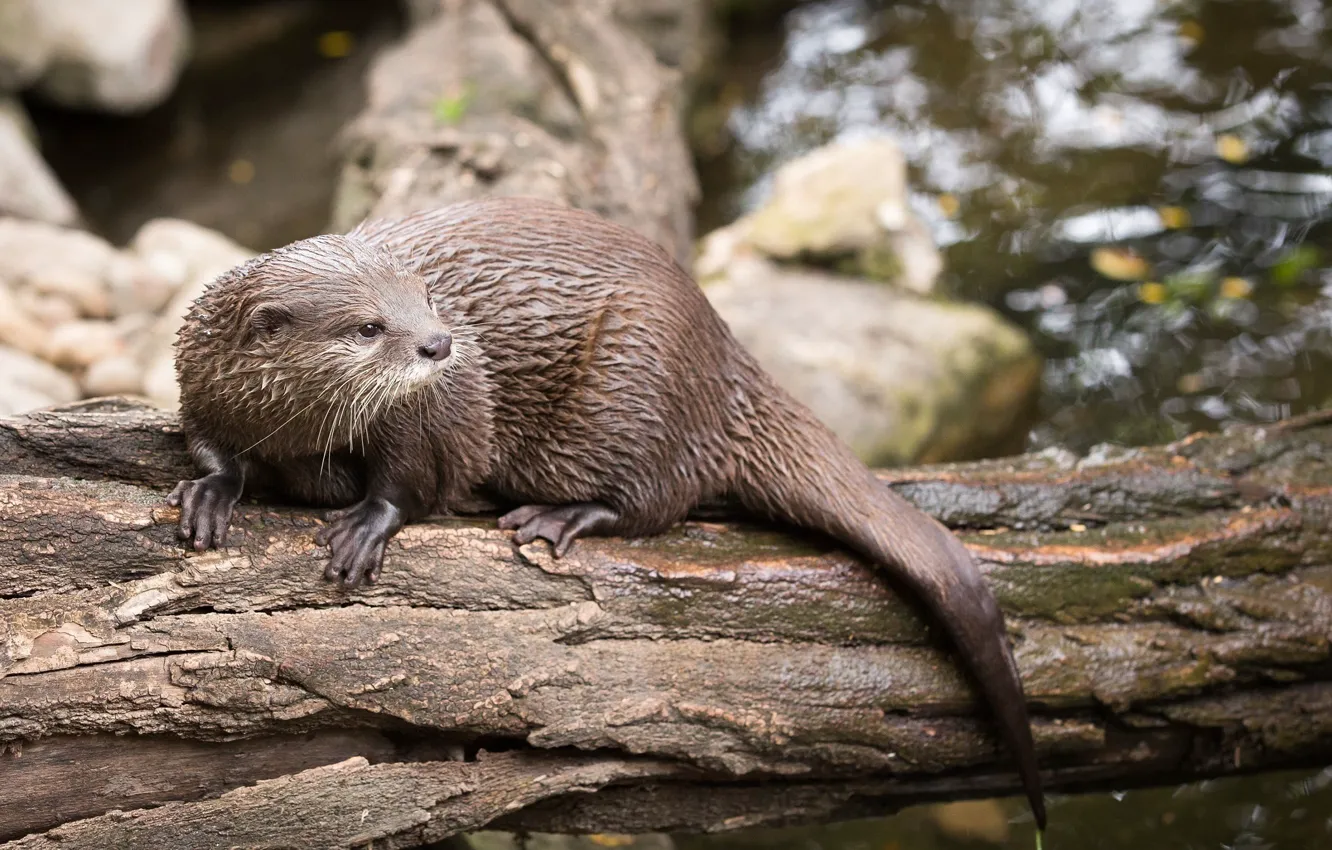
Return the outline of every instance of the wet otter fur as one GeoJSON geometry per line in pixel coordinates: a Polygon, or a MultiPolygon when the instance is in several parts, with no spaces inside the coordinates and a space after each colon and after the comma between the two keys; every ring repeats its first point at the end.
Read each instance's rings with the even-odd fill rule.
{"type": "Polygon", "coordinates": [[[906,582],[945,624],[992,707],[1018,767],[1037,822],[1044,827],[1045,813],[1022,686],[1007,643],[1001,611],[968,552],[949,531],[884,487],[844,444],[776,384],[735,340],[694,281],[653,241],[593,214],[534,199],[492,199],[460,203],[396,220],[368,220],[346,234],[309,238],[253,259],[214,281],[192,309],[179,335],[177,361],[183,426],[201,479],[180,482],[168,500],[181,508],[179,535],[200,550],[223,544],[231,513],[243,489],[267,486],[305,503],[336,508],[318,539],[332,548],[325,576],[349,585],[378,578],[387,542],[404,523],[465,504],[478,492],[519,507],[498,520],[520,544],[544,537],[559,557],[580,535],[648,535],[668,529],[701,502],[730,498],[756,514],[829,534],[906,582]]]}

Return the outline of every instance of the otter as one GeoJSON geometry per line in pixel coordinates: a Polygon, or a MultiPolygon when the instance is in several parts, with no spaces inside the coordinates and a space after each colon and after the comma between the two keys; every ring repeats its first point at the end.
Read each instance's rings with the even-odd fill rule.
{"type": "Polygon", "coordinates": [[[655,241],[593,213],[533,198],[496,198],[458,203],[396,219],[369,219],[345,234],[312,237],[249,260],[214,281],[192,307],[176,341],[182,424],[200,479],[180,482],[167,499],[180,509],[179,536],[199,550],[224,545],[231,514],[243,490],[270,488],[306,504],[334,508],[315,540],[331,550],[324,576],[350,586],[379,578],[388,542],[405,523],[487,498],[515,508],[497,520],[519,545],[543,538],[563,557],[577,538],[589,535],[647,535],[667,530],[702,502],[733,501],[754,514],[829,535],[904,581],[943,622],[996,715],[1039,826],[1045,828],[1045,811],[1024,694],[998,605],[967,550],[949,530],[886,488],[831,431],[777,385],[735,339],[692,278],[655,241]]]}

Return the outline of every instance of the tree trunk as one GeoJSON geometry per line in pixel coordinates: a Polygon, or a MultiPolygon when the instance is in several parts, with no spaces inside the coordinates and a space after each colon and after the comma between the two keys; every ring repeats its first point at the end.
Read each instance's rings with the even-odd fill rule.
{"type": "Polygon", "coordinates": [[[632,0],[442,0],[430,5],[433,15],[413,29],[405,41],[377,60],[368,78],[368,107],[344,132],[345,163],[330,226],[340,232],[368,217],[392,217],[468,198],[502,195],[538,196],[593,211],[639,231],[666,247],[688,269],[694,253],[692,207],[698,196],[697,182],[681,123],[681,71],[664,67],[636,32],[670,29],[673,43],[658,48],[688,66],[698,62],[684,57],[703,30],[703,8],[699,0],[679,0],[660,9],[632,0]]]}
{"type": "MultiPolygon", "coordinates": [[[[484,826],[562,831],[705,830],[882,813],[922,799],[1012,793],[1016,777],[966,683],[922,618],[869,568],[823,539],[702,516],[656,539],[585,539],[558,562],[542,542],[518,548],[486,518],[443,518],[408,526],[393,541],[380,584],[347,592],[323,582],[312,511],[253,504],[238,507],[227,550],[197,554],[181,548],[164,492],[192,472],[174,416],[112,399],[0,422],[0,837],[23,847],[414,846],[484,826]]],[[[1008,614],[1050,789],[1150,783],[1327,760],[1332,753],[1332,424],[1318,417],[1080,459],[1051,454],[881,473],[890,487],[962,531],[1008,614]]]]}

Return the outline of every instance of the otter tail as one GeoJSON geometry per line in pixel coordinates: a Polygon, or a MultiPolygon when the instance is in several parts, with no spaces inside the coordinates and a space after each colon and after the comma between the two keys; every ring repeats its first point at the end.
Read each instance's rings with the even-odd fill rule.
{"type": "Polygon", "coordinates": [[[765,399],[748,398],[757,408],[744,418],[743,448],[733,484],[733,496],[753,512],[828,534],[855,549],[907,583],[945,625],[997,719],[1006,743],[1016,759],[1018,772],[1038,827],[1045,829],[1046,815],[1023,688],[1007,641],[1002,613],[969,552],[943,525],[912,506],[877,480],[845,444],[767,379],[774,392],[765,399]]]}

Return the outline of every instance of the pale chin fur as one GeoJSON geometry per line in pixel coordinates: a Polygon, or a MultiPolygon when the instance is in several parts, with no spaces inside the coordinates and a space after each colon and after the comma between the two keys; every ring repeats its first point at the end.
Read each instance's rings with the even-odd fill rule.
{"type": "Polygon", "coordinates": [[[457,355],[455,351],[442,361],[416,364],[409,374],[405,376],[403,395],[417,391],[440,381],[456,364],[457,355]]]}

